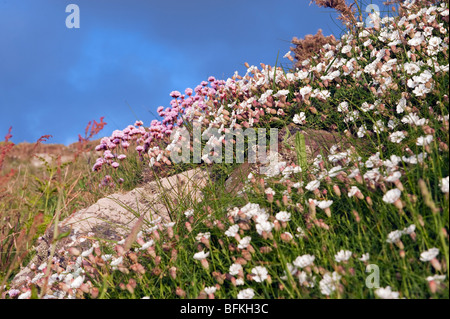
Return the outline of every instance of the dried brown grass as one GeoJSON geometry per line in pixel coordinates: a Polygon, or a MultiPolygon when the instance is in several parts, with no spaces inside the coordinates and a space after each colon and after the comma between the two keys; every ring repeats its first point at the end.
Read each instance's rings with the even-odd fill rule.
{"type": "Polygon", "coordinates": [[[295,58],[297,61],[295,67],[302,69],[301,63],[305,60],[310,59],[315,53],[316,55],[325,44],[336,45],[337,41],[333,35],[325,37],[323,34],[321,29],[314,35],[306,35],[303,39],[299,39],[295,36],[292,40],[292,44],[296,47],[291,47],[291,51],[295,52],[295,58]]]}

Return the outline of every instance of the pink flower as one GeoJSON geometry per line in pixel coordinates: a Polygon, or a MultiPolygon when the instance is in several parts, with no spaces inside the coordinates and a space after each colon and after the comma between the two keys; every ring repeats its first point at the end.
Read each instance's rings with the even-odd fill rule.
{"type": "Polygon", "coordinates": [[[114,157],[114,156],[111,152],[110,150],[106,150],[104,153],[104,158],[107,159],[113,159],[114,157]]]}
{"type": "Polygon", "coordinates": [[[92,171],[99,171],[101,168],[103,164],[99,162],[96,162],[92,168],[92,171]]]}
{"type": "Polygon", "coordinates": [[[140,154],[140,152],[144,151],[144,150],[143,146],[137,146],[136,148],[136,152],[137,150],[140,154]]]}
{"type": "Polygon", "coordinates": [[[115,162],[114,162],[110,165],[114,168],[118,168],[119,167],[119,163],[115,162]]]}
{"type": "Polygon", "coordinates": [[[104,144],[100,144],[96,146],[95,150],[98,151],[104,150],[106,149],[106,145],[104,144]]]}
{"type": "Polygon", "coordinates": [[[182,94],[178,91],[172,91],[170,94],[171,97],[176,98],[180,97],[181,95],[182,94]]]}

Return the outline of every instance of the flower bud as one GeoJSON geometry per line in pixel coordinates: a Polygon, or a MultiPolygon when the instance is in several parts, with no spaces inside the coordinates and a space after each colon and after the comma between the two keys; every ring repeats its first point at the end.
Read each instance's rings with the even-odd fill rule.
{"type": "Polygon", "coordinates": [[[339,197],[341,196],[341,192],[340,189],[338,185],[334,185],[333,188],[334,193],[339,197]]]}
{"type": "Polygon", "coordinates": [[[169,273],[171,277],[171,278],[175,280],[177,276],[176,271],[177,273],[177,268],[173,266],[173,268],[172,266],[169,270],[169,273]]]}

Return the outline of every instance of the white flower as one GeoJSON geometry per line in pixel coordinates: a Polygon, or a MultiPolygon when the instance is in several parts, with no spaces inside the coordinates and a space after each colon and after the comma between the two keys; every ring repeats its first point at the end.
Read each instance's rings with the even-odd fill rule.
{"type": "Polygon", "coordinates": [[[325,209],[329,207],[333,204],[333,200],[326,200],[322,201],[318,201],[317,206],[322,209],[325,209]]]}
{"type": "Polygon", "coordinates": [[[190,209],[185,212],[184,213],[185,216],[188,217],[192,216],[194,214],[194,210],[192,209],[190,209]]]}
{"type": "Polygon", "coordinates": [[[253,298],[255,294],[253,289],[252,288],[248,288],[239,292],[237,296],[237,299],[251,299],[253,298]]]}
{"type": "Polygon", "coordinates": [[[70,285],[71,288],[75,288],[75,289],[80,287],[84,281],[84,276],[78,276],[70,285]]]}
{"type": "Polygon", "coordinates": [[[251,272],[253,275],[252,279],[257,282],[262,282],[268,278],[268,272],[266,268],[262,266],[257,266],[251,270],[251,272]]]}
{"type": "Polygon", "coordinates": [[[365,166],[368,168],[371,168],[375,166],[373,165],[376,165],[381,162],[380,158],[379,157],[379,152],[376,153],[369,157],[369,159],[365,162],[365,166]]]}
{"type": "Polygon", "coordinates": [[[211,235],[211,233],[209,232],[204,232],[206,233],[201,232],[200,233],[199,232],[195,238],[197,241],[201,241],[202,237],[203,238],[209,239],[211,235]]]}
{"type": "Polygon", "coordinates": [[[249,236],[245,236],[247,237],[242,238],[239,242],[238,248],[240,249],[244,249],[247,248],[251,241],[251,237],[249,236]]]}
{"type": "Polygon", "coordinates": [[[309,94],[310,92],[311,94],[312,88],[308,86],[306,87],[304,87],[299,90],[301,91],[299,91],[302,96],[302,98],[305,98],[305,95],[309,94]]]}
{"type": "Polygon", "coordinates": [[[297,124],[303,124],[303,121],[307,120],[306,119],[305,113],[304,112],[300,112],[300,114],[295,114],[293,118],[293,122],[297,124]]]}
{"type": "Polygon", "coordinates": [[[297,182],[293,184],[292,187],[297,188],[297,189],[303,186],[303,182],[297,182]]]}
{"type": "Polygon", "coordinates": [[[239,274],[243,269],[241,264],[235,263],[230,266],[229,271],[230,275],[235,276],[239,274]]]}
{"type": "Polygon", "coordinates": [[[267,102],[267,98],[272,95],[273,91],[274,90],[268,90],[263,93],[258,101],[259,103],[263,104],[267,102]]]}
{"type": "Polygon", "coordinates": [[[320,290],[322,294],[326,295],[330,295],[332,292],[336,290],[336,286],[340,280],[340,276],[335,272],[331,275],[328,273],[325,274],[323,278],[319,283],[320,290]]]}
{"type": "Polygon", "coordinates": [[[447,275],[437,275],[437,274],[433,276],[429,276],[425,279],[429,282],[432,281],[434,281],[439,283],[445,280],[446,276],[447,275]]]}
{"type": "Polygon", "coordinates": [[[81,255],[82,257],[86,257],[90,255],[93,251],[94,247],[91,247],[91,248],[87,250],[82,252],[81,255]]]}
{"type": "Polygon", "coordinates": [[[361,107],[362,111],[365,112],[366,112],[373,109],[374,107],[374,105],[372,104],[370,104],[366,102],[364,102],[361,107]]]}
{"type": "Polygon", "coordinates": [[[342,47],[341,52],[344,54],[349,53],[351,51],[352,47],[351,45],[346,45],[342,47]]]}
{"type": "Polygon", "coordinates": [[[332,168],[328,171],[328,176],[330,177],[334,177],[338,175],[342,170],[342,166],[338,165],[339,166],[336,166],[332,168]]]}
{"type": "Polygon", "coordinates": [[[352,255],[352,252],[347,250],[340,250],[334,257],[336,262],[348,261],[352,255]]]}
{"type": "Polygon", "coordinates": [[[113,258],[111,262],[111,266],[116,266],[120,265],[123,261],[123,257],[121,256],[117,258],[113,258]]]}
{"type": "Polygon", "coordinates": [[[263,211],[259,211],[252,216],[255,217],[256,217],[255,220],[256,223],[260,223],[267,222],[269,218],[270,215],[267,212],[263,211]]]}
{"type": "Polygon", "coordinates": [[[408,163],[413,164],[422,163],[423,161],[428,155],[427,153],[421,153],[417,155],[414,155],[408,158],[409,157],[403,156],[402,159],[403,161],[408,163]]]}
{"type": "Polygon", "coordinates": [[[289,232],[285,232],[280,235],[283,235],[287,237],[284,237],[289,239],[287,240],[291,240],[293,239],[293,235],[289,232]]]}
{"type": "Polygon", "coordinates": [[[388,128],[390,128],[392,130],[394,130],[397,126],[399,123],[398,119],[394,118],[395,119],[390,119],[388,122],[388,126],[387,124],[388,128]]]}
{"type": "Polygon", "coordinates": [[[298,276],[300,285],[302,285],[307,284],[308,275],[305,271],[301,271],[298,276]]]}
{"type": "Polygon", "coordinates": [[[427,135],[425,136],[426,137],[422,136],[417,139],[416,145],[421,146],[425,146],[430,144],[433,140],[433,136],[431,135],[427,135]]]}
{"type": "Polygon", "coordinates": [[[348,106],[349,106],[348,102],[344,101],[345,102],[341,102],[338,106],[337,110],[339,111],[337,112],[348,112],[348,106]]]}
{"type": "Polygon", "coordinates": [[[399,297],[399,292],[396,292],[392,291],[390,286],[385,287],[387,288],[377,288],[375,291],[375,293],[379,298],[384,299],[398,299],[399,297]]]}
{"type": "Polygon", "coordinates": [[[290,91],[288,90],[280,90],[275,94],[272,96],[276,97],[285,96],[289,94],[290,91]]]}
{"type": "Polygon", "coordinates": [[[199,252],[195,254],[194,254],[193,258],[197,260],[202,260],[208,257],[210,253],[208,252],[200,251],[202,252],[199,252]]]}
{"type": "Polygon", "coordinates": [[[442,39],[439,37],[431,37],[429,40],[429,45],[433,47],[437,47],[438,45],[442,43],[442,39]]]}
{"type": "Polygon", "coordinates": [[[270,233],[271,232],[273,227],[274,227],[274,224],[268,221],[263,221],[257,224],[256,225],[256,229],[258,233],[258,234],[262,235],[262,232],[270,233]]]}
{"type": "Polygon", "coordinates": [[[360,138],[362,138],[366,135],[367,129],[366,125],[364,124],[360,126],[357,132],[357,136],[360,138]]]}
{"type": "Polygon", "coordinates": [[[352,122],[353,122],[357,120],[358,118],[359,120],[359,111],[357,110],[355,110],[351,112],[344,118],[343,122],[344,121],[345,123],[352,122]]]}
{"type": "MultiPolygon", "coordinates": [[[[411,75],[416,73],[420,71],[420,67],[415,63],[406,63],[402,66],[404,66],[404,70],[409,74],[411,75]]],[[[405,101],[406,103],[406,100],[405,101]]]]}
{"type": "Polygon", "coordinates": [[[440,181],[441,192],[442,191],[444,193],[449,193],[449,176],[448,176],[444,178],[440,181]]]}
{"type": "Polygon", "coordinates": [[[29,290],[23,293],[18,296],[18,299],[29,299],[31,296],[31,290],[29,290]]]}
{"type": "Polygon", "coordinates": [[[233,237],[238,233],[239,229],[239,225],[235,224],[235,225],[230,226],[226,232],[225,231],[225,235],[229,237],[233,237]]]}
{"type": "MultiPolygon", "coordinates": [[[[308,77],[309,73],[310,72],[300,70],[300,71],[297,72],[297,78],[301,80],[306,79],[308,77]]],[[[304,63],[307,61],[302,62],[304,63]]]]}
{"type": "Polygon", "coordinates": [[[383,201],[391,204],[395,202],[399,199],[401,195],[401,192],[397,187],[386,192],[384,196],[383,197],[383,201]]]}
{"type": "Polygon", "coordinates": [[[145,250],[150,247],[153,246],[154,242],[154,240],[150,239],[150,240],[146,242],[141,246],[140,250],[145,250]]]}
{"type": "Polygon", "coordinates": [[[285,211],[279,211],[275,216],[276,219],[282,222],[288,222],[290,221],[291,213],[289,213],[285,211]]]}
{"type": "Polygon", "coordinates": [[[105,261],[107,261],[111,259],[112,257],[112,255],[110,254],[104,254],[106,255],[102,255],[101,258],[105,261]]]}
{"type": "Polygon", "coordinates": [[[411,46],[417,46],[421,44],[423,42],[424,38],[421,32],[419,31],[417,32],[416,32],[413,38],[408,41],[408,44],[411,46]]]}
{"type": "Polygon", "coordinates": [[[373,124],[373,129],[375,133],[379,133],[385,131],[385,127],[383,121],[381,120],[377,120],[377,122],[373,124]]]}
{"type": "Polygon", "coordinates": [[[411,224],[411,225],[405,228],[404,228],[402,232],[405,234],[408,234],[409,235],[415,232],[416,226],[415,224],[411,224]]]}
{"type": "Polygon", "coordinates": [[[270,195],[275,195],[275,191],[271,188],[270,187],[266,189],[265,190],[265,194],[270,195]]]}
{"type": "Polygon", "coordinates": [[[303,268],[312,265],[315,259],[315,256],[313,255],[305,254],[305,255],[297,257],[293,262],[294,265],[299,268],[303,268]]]}
{"type": "Polygon", "coordinates": [[[399,143],[406,137],[404,133],[405,132],[399,131],[390,133],[389,140],[394,143],[399,143]]]}
{"type": "Polygon", "coordinates": [[[302,237],[306,236],[306,235],[305,231],[300,227],[297,227],[296,231],[297,231],[296,237],[302,237]]]}
{"type": "Polygon", "coordinates": [[[205,287],[204,289],[205,293],[209,295],[210,294],[214,294],[216,292],[217,288],[213,286],[209,287],[205,287]]]}
{"type": "Polygon", "coordinates": [[[316,97],[320,99],[325,100],[331,96],[331,93],[327,90],[321,90],[315,89],[313,94],[312,97],[316,97]]]}
{"type": "Polygon", "coordinates": [[[390,174],[390,175],[385,178],[385,181],[390,182],[394,182],[400,179],[402,175],[400,172],[396,171],[394,171],[394,172],[390,174]]]}
{"type": "Polygon", "coordinates": [[[400,157],[395,155],[391,155],[389,159],[383,161],[383,165],[387,167],[392,170],[393,169],[394,169],[401,160],[401,158],[400,157]]]}
{"type": "Polygon", "coordinates": [[[316,189],[320,186],[320,182],[319,180],[315,180],[310,182],[304,187],[308,190],[311,191],[317,190],[316,189]]]}
{"type": "Polygon", "coordinates": [[[167,228],[171,228],[171,227],[175,226],[176,222],[168,222],[170,223],[166,223],[162,225],[167,228]]]}
{"type": "Polygon", "coordinates": [[[403,232],[399,230],[394,230],[396,231],[393,231],[388,234],[388,238],[387,238],[386,242],[391,243],[395,243],[400,240],[401,236],[404,234],[403,232]]]}
{"type": "Polygon", "coordinates": [[[359,258],[359,260],[365,262],[363,261],[368,261],[370,257],[369,253],[365,253],[367,254],[363,254],[361,258],[359,258]]]}
{"type": "Polygon", "coordinates": [[[235,282],[236,286],[240,286],[245,284],[243,283],[245,283],[243,278],[237,278],[235,282]]]}
{"type": "Polygon", "coordinates": [[[291,264],[292,263],[287,263],[286,265],[287,269],[287,272],[285,271],[284,272],[285,275],[280,277],[282,280],[287,280],[288,278],[287,273],[292,274],[290,275],[294,276],[298,273],[298,269],[291,264]]]}
{"type": "Polygon", "coordinates": [[[348,193],[348,197],[352,197],[358,192],[360,192],[359,188],[355,186],[354,187],[353,185],[348,193]]]}
{"type": "Polygon", "coordinates": [[[414,113],[410,113],[402,118],[401,121],[402,123],[409,124],[413,124],[419,126],[421,126],[427,124],[428,120],[421,118],[420,118],[414,113]]]}
{"type": "Polygon", "coordinates": [[[43,276],[44,278],[45,273],[40,273],[36,275],[31,281],[31,283],[35,283],[41,279],[43,276]]]}
{"type": "Polygon", "coordinates": [[[38,269],[38,270],[42,270],[41,271],[45,269],[47,267],[47,263],[45,262],[39,266],[38,269]]]}
{"type": "Polygon", "coordinates": [[[420,258],[421,261],[424,262],[430,261],[436,257],[439,253],[439,249],[437,248],[432,248],[427,251],[421,253],[420,258]]]}

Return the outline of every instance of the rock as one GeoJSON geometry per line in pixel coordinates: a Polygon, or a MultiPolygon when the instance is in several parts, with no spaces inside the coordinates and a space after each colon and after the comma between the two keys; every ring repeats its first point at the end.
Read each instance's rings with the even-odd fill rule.
{"type": "MultiPolygon", "coordinates": [[[[209,174],[207,170],[201,169],[195,169],[148,183],[143,186],[123,194],[116,193],[99,200],[92,206],[78,211],[66,218],[58,224],[60,234],[70,231],[70,235],[57,242],[55,256],[61,259],[61,264],[64,265],[64,258],[63,254],[68,248],[76,246],[86,250],[90,247],[83,247],[83,238],[90,237],[117,241],[129,234],[130,230],[142,214],[145,214],[145,220],[149,222],[161,218],[163,223],[171,221],[171,214],[175,212],[176,206],[180,204],[180,200],[186,200],[190,201],[184,204],[190,207],[202,198],[201,190],[208,182],[209,174]]],[[[12,282],[12,287],[19,287],[27,282],[27,277],[33,278],[34,273],[29,267],[34,263],[36,267],[43,263],[47,262],[50,253],[53,237],[53,225],[41,238],[36,248],[36,254],[29,264],[16,275],[12,282]]]]}
{"type": "Polygon", "coordinates": [[[225,190],[229,193],[235,195],[244,187],[244,182],[246,181],[249,174],[252,170],[252,164],[250,164],[246,162],[239,165],[229,176],[225,182],[225,190]]]}

